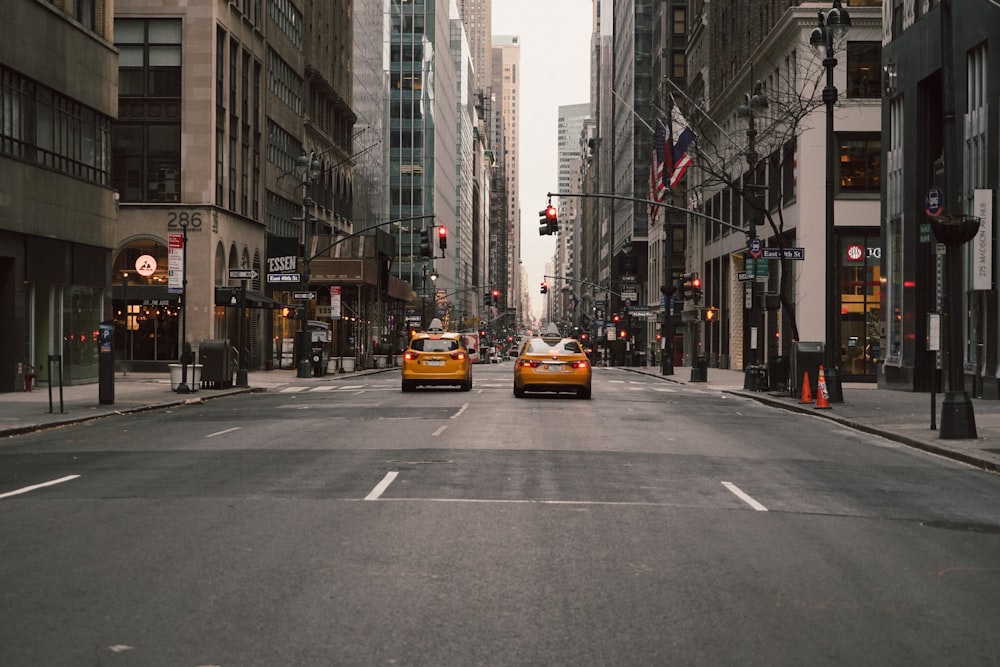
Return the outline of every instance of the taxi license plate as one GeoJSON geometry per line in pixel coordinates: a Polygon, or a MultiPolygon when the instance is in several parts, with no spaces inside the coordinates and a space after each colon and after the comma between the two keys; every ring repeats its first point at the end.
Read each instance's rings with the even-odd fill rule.
{"type": "Polygon", "coordinates": [[[425,365],[430,366],[443,366],[445,362],[442,360],[429,360],[425,362],[425,365]]]}

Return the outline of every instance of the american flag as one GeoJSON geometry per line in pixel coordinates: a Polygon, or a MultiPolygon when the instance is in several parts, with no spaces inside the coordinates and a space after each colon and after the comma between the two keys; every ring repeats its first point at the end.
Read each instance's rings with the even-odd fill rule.
{"type": "Polygon", "coordinates": [[[668,145],[667,158],[664,168],[664,179],[672,190],[678,184],[692,163],[688,150],[695,139],[695,135],[671,95],[670,100],[670,113],[668,117],[667,138],[668,145]]]}
{"type": "MultiPolygon", "coordinates": [[[[649,185],[649,199],[658,203],[662,202],[667,188],[667,180],[664,173],[664,159],[666,151],[666,144],[667,130],[662,121],[657,119],[653,142],[654,146],[651,152],[651,161],[649,185]]],[[[656,224],[660,207],[650,204],[648,207],[651,226],[656,224]]]]}

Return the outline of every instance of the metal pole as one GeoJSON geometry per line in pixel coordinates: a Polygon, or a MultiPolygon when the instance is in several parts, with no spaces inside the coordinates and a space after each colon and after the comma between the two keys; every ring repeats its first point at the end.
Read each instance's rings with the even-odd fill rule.
{"type": "MultiPolygon", "coordinates": [[[[236,378],[236,386],[241,387],[248,387],[248,376],[247,361],[245,352],[246,342],[246,297],[247,281],[242,279],[239,302],[238,361],[238,366],[236,378]]],[[[230,369],[226,369],[228,373],[230,369]]]]}
{"type": "MultiPolygon", "coordinates": [[[[962,302],[963,296],[963,241],[947,243],[946,262],[947,297],[945,315],[947,320],[945,349],[948,355],[948,386],[942,401],[942,410],[939,437],[943,439],[975,439],[977,432],[973,405],[965,389],[962,344],[964,339],[962,302]]],[[[956,121],[953,50],[952,0],[942,0],[941,5],[941,45],[942,117],[944,133],[944,191],[945,213],[954,216],[962,216],[962,204],[958,133],[956,121]]]]}
{"type": "MultiPolygon", "coordinates": [[[[303,186],[303,230],[302,234],[303,246],[302,254],[303,262],[303,272],[301,278],[301,284],[304,290],[309,291],[310,275],[309,267],[310,263],[310,247],[311,234],[310,223],[312,202],[309,191],[313,177],[313,167],[315,160],[315,153],[311,152],[305,158],[303,186]]],[[[299,307],[297,314],[301,317],[299,334],[297,378],[307,378],[311,376],[310,352],[311,342],[309,338],[308,323],[308,303],[299,307]]]]}
{"type": "Polygon", "coordinates": [[[176,393],[181,394],[186,394],[191,393],[191,389],[187,383],[187,368],[189,361],[189,346],[186,340],[187,298],[187,272],[188,254],[187,250],[188,234],[187,236],[188,223],[185,221],[180,223],[183,231],[182,242],[183,251],[182,260],[181,330],[181,359],[182,372],[181,381],[176,389],[176,393]]]}
{"type": "Polygon", "coordinates": [[[834,69],[838,62],[835,56],[833,44],[833,34],[829,25],[823,25],[823,29],[826,42],[826,56],[822,63],[826,69],[826,84],[822,93],[822,98],[826,105],[826,179],[825,202],[825,223],[826,269],[827,277],[825,307],[825,353],[824,378],[831,403],[843,402],[843,395],[838,372],[839,356],[839,347],[837,337],[839,271],[836,262],[834,204],[835,149],[836,143],[833,109],[838,97],[838,92],[834,84],[834,69]]]}

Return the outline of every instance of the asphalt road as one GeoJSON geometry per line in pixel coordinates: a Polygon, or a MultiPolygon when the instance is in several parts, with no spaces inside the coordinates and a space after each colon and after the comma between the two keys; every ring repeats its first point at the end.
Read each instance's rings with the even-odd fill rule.
{"type": "Polygon", "coordinates": [[[440,389],[401,394],[396,372],[356,378],[354,383],[315,383],[101,420],[7,439],[0,450],[0,664],[189,666],[298,665],[994,665],[1000,650],[1000,477],[810,416],[790,413],[704,387],[678,385],[613,369],[596,369],[593,400],[556,396],[513,398],[510,364],[477,367],[472,392],[440,389]]]}

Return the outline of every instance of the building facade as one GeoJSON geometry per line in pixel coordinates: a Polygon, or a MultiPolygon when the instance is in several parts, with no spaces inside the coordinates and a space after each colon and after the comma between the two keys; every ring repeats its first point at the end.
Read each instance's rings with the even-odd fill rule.
{"type": "Polygon", "coordinates": [[[68,383],[94,381],[98,375],[98,324],[111,319],[111,263],[115,242],[116,198],[111,185],[111,125],[118,112],[116,54],[112,42],[112,3],[99,0],[89,3],[10,0],[0,10],[0,19],[5,27],[0,46],[0,304],[0,315],[5,321],[0,348],[0,391],[21,391],[31,379],[68,383]],[[44,57],[39,57],[39,44],[44,44],[44,57]]]}
{"type": "Polygon", "coordinates": [[[960,363],[965,386],[947,388],[986,398],[1000,398],[1000,356],[998,338],[1000,315],[996,286],[997,233],[995,212],[1000,175],[1000,127],[997,101],[1000,96],[1000,6],[988,0],[891,0],[883,4],[882,45],[883,142],[881,148],[883,187],[882,269],[885,276],[879,334],[880,385],[907,390],[931,391],[938,369],[960,363]],[[961,265],[960,303],[948,303],[949,288],[943,255],[931,221],[942,218],[979,218],[975,238],[959,247],[961,265]],[[939,354],[929,350],[929,341],[936,340],[940,329],[930,330],[933,313],[946,323],[950,317],[961,317],[962,339],[950,349],[946,341],[939,354]],[[934,207],[931,193],[941,192],[941,208],[934,207]]]}

